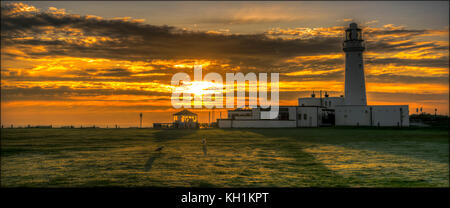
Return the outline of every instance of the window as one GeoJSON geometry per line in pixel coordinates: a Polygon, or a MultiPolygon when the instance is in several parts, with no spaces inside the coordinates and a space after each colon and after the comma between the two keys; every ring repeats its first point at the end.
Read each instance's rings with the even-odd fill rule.
{"type": "Polygon", "coordinates": [[[304,114],[304,120],[307,120],[307,114],[304,114]]]}
{"type": "Polygon", "coordinates": [[[362,40],[362,32],[363,31],[359,30],[357,32],[357,38],[358,40],[362,40]]]}
{"type": "Polygon", "coordinates": [[[289,113],[287,112],[280,112],[279,115],[279,120],[289,120],[289,113]]]}

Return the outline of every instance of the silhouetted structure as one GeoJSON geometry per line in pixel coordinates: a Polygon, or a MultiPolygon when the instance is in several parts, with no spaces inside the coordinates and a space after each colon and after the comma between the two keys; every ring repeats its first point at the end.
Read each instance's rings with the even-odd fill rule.
{"type": "Polygon", "coordinates": [[[198,118],[197,114],[193,113],[192,112],[185,109],[177,113],[173,114],[173,122],[177,128],[197,128],[198,126],[198,118]]]}
{"type": "Polygon", "coordinates": [[[199,127],[198,120],[198,115],[190,111],[186,110],[183,110],[174,114],[173,115],[173,122],[171,123],[155,123],[153,124],[153,128],[197,128],[199,127]]]}

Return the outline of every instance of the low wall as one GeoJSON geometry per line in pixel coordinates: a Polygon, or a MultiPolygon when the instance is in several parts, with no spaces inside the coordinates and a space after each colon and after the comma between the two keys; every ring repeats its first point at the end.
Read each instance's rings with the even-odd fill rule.
{"type": "Polygon", "coordinates": [[[294,119],[293,121],[287,120],[230,120],[220,119],[218,122],[219,128],[295,128],[296,126],[296,122],[294,119]]]}
{"type": "Polygon", "coordinates": [[[375,105],[373,106],[337,106],[335,112],[335,122],[336,126],[369,126],[392,127],[400,126],[403,127],[409,127],[409,111],[407,105],[375,105]]]}

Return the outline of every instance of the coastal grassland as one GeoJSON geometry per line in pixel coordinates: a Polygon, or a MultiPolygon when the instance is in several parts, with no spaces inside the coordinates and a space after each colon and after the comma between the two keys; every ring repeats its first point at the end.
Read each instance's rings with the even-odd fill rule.
{"type": "Polygon", "coordinates": [[[145,129],[1,129],[1,187],[92,187],[105,186],[138,187],[146,186],[161,187],[449,187],[449,151],[448,128],[331,128],[280,129],[179,129],[167,130],[145,129]],[[207,156],[204,151],[201,141],[203,137],[207,139],[207,156]],[[160,153],[154,151],[159,146],[165,146],[160,153]]]}

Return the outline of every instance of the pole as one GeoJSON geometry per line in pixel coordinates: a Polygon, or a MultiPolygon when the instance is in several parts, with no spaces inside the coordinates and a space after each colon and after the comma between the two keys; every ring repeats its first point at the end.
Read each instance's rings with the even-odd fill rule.
{"type": "Polygon", "coordinates": [[[140,113],[140,128],[142,128],[142,119],[143,115],[144,114],[140,113]]]}
{"type": "Polygon", "coordinates": [[[323,106],[322,95],[322,90],[320,90],[320,106],[323,106]]]}

